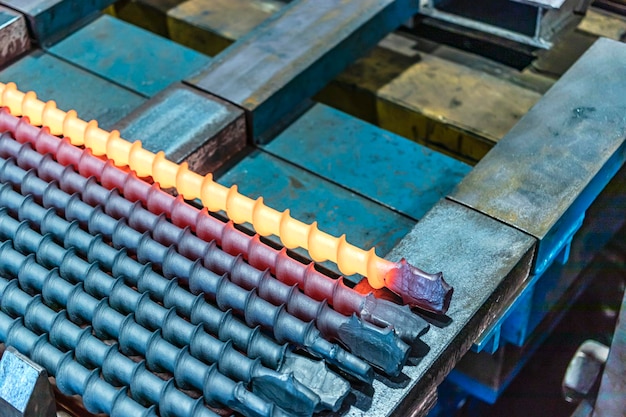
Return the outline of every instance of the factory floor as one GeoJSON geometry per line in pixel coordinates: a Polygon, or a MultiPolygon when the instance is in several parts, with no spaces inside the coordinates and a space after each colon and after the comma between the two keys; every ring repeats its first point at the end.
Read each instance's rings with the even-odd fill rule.
{"type": "Polygon", "coordinates": [[[576,406],[564,401],[561,391],[561,382],[569,362],[578,347],[587,339],[593,339],[609,346],[615,327],[626,279],[626,228],[623,228],[594,260],[585,273],[595,274],[591,285],[586,289],[554,331],[541,346],[534,356],[508,388],[495,405],[491,406],[475,402],[468,402],[459,416],[510,417],[546,416],[557,417],[571,416],[576,406]]]}

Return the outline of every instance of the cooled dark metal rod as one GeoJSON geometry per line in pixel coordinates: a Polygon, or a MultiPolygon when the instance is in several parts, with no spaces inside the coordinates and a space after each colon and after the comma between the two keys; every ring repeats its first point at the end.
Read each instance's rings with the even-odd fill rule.
{"type": "MultiPolygon", "coordinates": [[[[230,282],[226,276],[219,276],[179,254],[172,248],[166,247],[155,241],[147,234],[139,233],[120,220],[116,220],[81,201],[77,196],[71,197],[53,184],[49,184],[33,175],[28,175],[20,168],[1,159],[0,164],[2,165],[3,177],[22,187],[22,192],[43,195],[43,200],[46,205],[64,209],[68,219],[74,219],[88,223],[90,231],[100,233],[110,237],[115,245],[136,251],[138,259],[142,262],[152,262],[161,266],[165,277],[185,279],[193,293],[203,293],[213,297],[222,310],[231,308],[243,316],[249,324],[262,326],[272,331],[275,338],[280,342],[289,341],[305,348],[357,377],[369,382],[372,377],[371,367],[358,358],[324,339],[312,323],[306,323],[289,314],[284,307],[277,307],[262,299],[255,292],[246,290],[230,282]]],[[[163,293],[166,289],[162,280],[156,281],[151,280],[144,282],[151,287],[144,289],[157,293],[163,293]]],[[[48,232],[64,235],[64,230],[62,226],[48,232]]],[[[17,211],[16,206],[7,199],[3,204],[17,211]]],[[[41,211],[33,220],[39,222],[44,217],[41,211]]],[[[10,191],[4,187],[2,196],[11,196],[10,191]]],[[[98,256],[100,251],[92,251],[98,256]]],[[[120,274],[125,275],[126,271],[122,270],[120,274]]]]}
{"type": "MultiPolygon", "coordinates": [[[[22,288],[27,291],[40,292],[47,304],[64,306],[73,321],[82,320],[91,324],[96,332],[117,340],[123,351],[142,354],[151,370],[166,370],[173,374],[178,385],[183,388],[192,387],[201,391],[207,403],[229,407],[247,416],[288,416],[285,412],[246,390],[242,383],[236,383],[219,372],[215,365],[209,366],[190,355],[186,349],[177,348],[161,337],[159,331],[152,332],[141,326],[135,321],[132,314],[125,316],[111,307],[106,299],[98,300],[84,291],[81,284],[74,285],[63,279],[56,270],[49,270],[36,262],[34,254],[26,256],[11,247],[10,241],[5,241],[0,247],[0,271],[10,276],[17,277],[22,288]]],[[[16,223],[3,208],[0,212],[0,224],[16,223]]],[[[30,230],[27,222],[21,222],[18,227],[30,230]]],[[[117,285],[124,286],[123,282],[120,278],[117,285]]]]}
{"type": "Polygon", "coordinates": [[[215,413],[204,406],[202,399],[193,399],[175,388],[173,379],[164,380],[147,370],[143,362],[136,362],[120,353],[117,346],[107,344],[92,335],[91,327],[82,328],[69,320],[64,311],[57,312],[43,304],[39,295],[33,297],[20,289],[17,280],[8,280],[0,277],[0,307],[14,317],[24,317],[25,324],[32,331],[38,333],[49,333],[48,338],[53,345],[62,350],[73,350],[77,361],[87,367],[101,368],[102,375],[106,381],[116,386],[123,385],[128,386],[133,397],[139,402],[158,406],[160,417],[219,417],[215,413]]]}
{"type": "Polygon", "coordinates": [[[56,378],[56,384],[60,391],[67,395],[81,395],[87,410],[92,413],[105,413],[113,417],[126,417],[130,416],[143,417],[157,417],[153,407],[145,408],[128,396],[126,388],[116,389],[99,377],[99,369],[89,370],[72,359],[72,352],[63,353],[48,342],[46,336],[38,336],[24,326],[22,318],[12,319],[6,314],[0,311],[0,341],[7,345],[12,346],[35,362],[46,368],[47,372],[56,378]]]}
{"type": "MultiPolygon", "coordinates": [[[[82,282],[87,291],[92,295],[99,298],[108,297],[110,306],[125,314],[134,313],[136,322],[149,329],[155,330],[160,329],[165,339],[181,347],[189,345],[191,354],[209,364],[216,364],[220,372],[239,381],[243,381],[251,385],[254,393],[288,411],[301,415],[311,415],[319,403],[319,397],[292,377],[266,368],[257,360],[251,360],[235,350],[230,343],[223,343],[180,317],[173,311],[165,308],[127,286],[119,284],[118,280],[100,270],[96,265],[86,262],[80,258],[70,249],[64,249],[51,240],[11,218],[0,208],[0,236],[13,239],[14,247],[24,253],[36,253],[38,262],[47,267],[58,267],[62,277],[74,282],[82,282]]],[[[22,198],[23,202],[21,206],[26,210],[35,211],[38,207],[42,212],[47,211],[30,200],[22,198]]],[[[59,219],[54,213],[49,213],[39,226],[46,229],[44,222],[59,219]]],[[[64,221],[58,221],[59,225],[65,224],[65,230],[77,230],[78,224],[71,225],[64,221]]],[[[103,243],[97,238],[92,238],[91,243],[103,243]]]]}
{"type": "MultiPolygon", "coordinates": [[[[0,111],[0,128],[9,129],[16,137],[18,141],[30,143],[42,153],[51,153],[64,165],[73,165],[86,177],[94,176],[107,188],[120,190],[129,201],[140,201],[152,212],[165,214],[171,218],[173,223],[181,227],[190,227],[201,238],[207,241],[215,240],[224,250],[232,255],[242,254],[251,265],[261,270],[269,269],[280,280],[289,285],[297,284],[306,294],[320,301],[327,300],[337,312],[348,315],[355,313],[363,319],[383,327],[392,326],[402,339],[411,343],[428,329],[428,324],[420,317],[412,313],[408,306],[401,306],[392,302],[376,298],[373,294],[363,295],[346,286],[342,279],[332,279],[316,270],[312,263],[305,265],[290,257],[284,249],[279,251],[261,242],[258,235],[250,236],[236,229],[232,222],[224,223],[208,214],[207,209],[199,210],[187,204],[180,198],[176,198],[160,190],[158,186],[151,186],[131,173],[122,170],[72,145],[66,140],[62,140],[37,127],[30,125],[27,120],[17,118],[4,111],[0,111]]],[[[48,180],[58,176],[57,170],[46,173],[47,169],[37,164],[26,168],[37,168],[40,176],[48,180]]],[[[61,185],[67,192],[79,192],[70,190],[61,185]]]]}
{"type": "MultiPolygon", "coordinates": [[[[202,259],[206,268],[218,274],[228,273],[234,283],[249,290],[256,288],[260,296],[276,305],[285,304],[289,312],[305,321],[315,321],[318,329],[326,336],[339,341],[349,348],[351,352],[371,363],[388,374],[397,375],[403,367],[409,352],[409,347],[404,343],[389,329],[383,330],[368,323],[364,323],[355,317],[347,317],[330,308],[326,303],[313,300],[293,287],[272,278],[271,273],[258,270],[245,262],[241,256],[233,256],[219,249],[215,243],[209,243],[193,235],[187,228],[182,229],[172,224],[163,216],[157,216],[139,205],[126,200],[114,191],[109,190],[71,170],[43,156],[26,146],[13,141],[13,144],[4,144],[3,148],[18,158],[18,163],[44,170],[68,192],[80,192],[86,202],[92,205],[102,205],[107,213],[118,219],[125,217],[130,226],[142,232],[150,231],[156,240],[166,245],[177,245],[179,251],[189,259],[202,259]]],[[[1,140],[6,143],[9,139],[4,135],[1,140]]]]}

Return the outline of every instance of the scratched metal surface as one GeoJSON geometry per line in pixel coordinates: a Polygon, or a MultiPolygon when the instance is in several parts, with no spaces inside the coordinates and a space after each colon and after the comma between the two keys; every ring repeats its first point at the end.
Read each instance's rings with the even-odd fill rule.
{"type": "Polygon", "coordinates": [[[208,65],[210,58],[200,53],[108,15],[104,15],[49,48],[49,52],[78,66],[145,96],[152,97],[172,83],[183,79],[192,73],[208,65]]]}
{"type": "Polygon", "coordinates": [[[30,53],[0,72],[0,81],[4,83],[15,82],[22,91],[34,90],[41,100],[55,100],[59,108],[66,110],[75,109],[80,117],[87,120],[96,119],[100,126],[108,130],[117,122],[145,101],[143,97],[63,61],[44,52],[37,50],[30,53]]]}
{"type": "Polygon", "coordinates": [[[453,199],[521,229],[541,239],[547,235],[557,222],[603,167],[609,158],[619,150],[626,137],[626,47],[618,42],[602,39],[595,43],[571,69],[546,94],[472,171],[451,195],[453,199]]]}
{"type": "Polygon", "coordinates": [[[244,147],[246,142],[244,111],[231,104],[209,96],[195,89],[180,83],[175,83],[143,105],[114,126],[120,131],[122,136],[132,141],[141,140],[144,147],[153,152],[164,151],[167,158],[178,163],[186,161],[192,170],[199,172],[213,171],[231,156],[244,147]]]}
{"type": "Polygon", "coordinates": [[[299,0],[291,3],[252,32],[216,57],[204,71],[189,78],[189,82],[211,93],[243,107],[252,113],[255,136],[259,136],[268,128],[273,125],[304,99],[312,96],[343,69],[377,43],[380,39],[407,19],[417,11],[417,0],[299,0]]]}
{"type": "Polygon", "coordinates": [[[263,196],[265,203],[281,211],[289,208],[293,217],[307,223],[318,222],[320,229],[337,236],[350,231],[346,238],[349,242],[361,247],[368,247],[376,246],[378,255],[384,255],[413,227],[415,221],[314,175],[296,166],[274,157],[260,150],[256,150],[217,180],[222,184],[229,186],[237,183],[240,192],[252,198],[263,196]]]}
{"type": "Polygon", "coordinates": [[[448,194],[471,169],[468,165],[396,135],[322,104],[317,104],[286,129],[263,149],[268,152],[302,167],[322,177],[412,218],[418,221],[441,198],[448,194]]]}
{"type": "Polygon", "coordinates": [[[431,392],[470,347],[473,341],[493,320],[495,315],[509,302],[512,295],[528,276],[535,239],[522,232],[454,202],[443,199],[391,251],[387,258],[394,261],[404,257],[411,263],[431,272],[442,271],[448,282],[455,287],[455,291],[448,315],[450,322],[443,327],[433,326],[422,339],[431,349],[417,365],[405,367],[403,373],[405,377],[397,386],[391,387],[378,380],[374,381],[374,392],[370,409],[364,410],[353,407],[345,415],[353,417],[365,415],[369,417],[421,415],[426,413],[420,406],[427,403],[431,392]]]}
{"type": "Polygon", "coordinates": [[[73,0],[1,0],[0,4],[10,7],[24,14],[28,21],[30,30],[35,38],[42,44],[46,44],[52,39],[71,30],[74,24],[87,17],[105,8],[116,0],[83,0],[79,1],[73,0]]]}
{"type": "Polygon", "coordinates": [[[20,14],[8,8],[0,6],[0,67],[4,66],[6,63],[24,53],[30,49],[31,44],[24,17],[20,14]]]}

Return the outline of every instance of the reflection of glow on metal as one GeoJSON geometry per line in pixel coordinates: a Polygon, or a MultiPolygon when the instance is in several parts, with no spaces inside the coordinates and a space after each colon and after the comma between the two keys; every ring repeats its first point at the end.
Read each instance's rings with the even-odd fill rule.
{"type": "MultiPolygon", "coordinates": [[[[14,83],[0,84],[0,105],[8,107],[14,116],[28,116],[32,124],[47,126],[52,134],[67,136],[73,145],[89,147],[95,155],[105,155],[119,166],[127,165],[142,177],[150,176],[164,188],[176,187],[178,193],[187,199],[200,199],[205,207],[214,212],[222,210],[236,223],[250,222],[261,236],[276,235],[287,248],[302,247],[308,251],[312,259],[318,262],[329,260],[336,263],[340,271],[347,276],[357,273],[365,275],[373,288],[387,287],[401,295],[406,303],[441,312],[445,311],[431,306],[414,290],[425,286],[435,285],[439,290],[431,293],[444,293],[448,298],[452,292],[440,275],[430,275],[405,263],[393,263],[377,256],[374,248],[365,251],[347,242],[344,234],[338,238],[319,230],[316,222],[309,225],[294,219],[286,209],[283,213],[264,205],[262,197],[253,200],[239,193],[236,184],[229,188],[216,183],[210,174],[202,176],[189,170],[186,162],[179,165],[165,159],[163,151],[156,154],[142,148],[140,140],[132,143],[121,138],[118,131],[108,132],[98,127],[96,121],[86,122],[78,118],[75,111],[65,112],[57,108],[55,101],[43,102],[38,100],[34,92],[23,93],[19,91],[14,83]]],[[[440,301],[440,305],[448,304],[440,301]]]]}

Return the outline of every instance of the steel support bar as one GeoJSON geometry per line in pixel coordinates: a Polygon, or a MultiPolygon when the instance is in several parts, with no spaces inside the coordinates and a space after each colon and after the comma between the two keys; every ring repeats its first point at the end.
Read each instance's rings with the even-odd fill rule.
{"type": "Polygon", "coordinates": [[[291,3],[244,38],[216,57],[204,71],[187,79],[191,84],[241,107],[248,111],[250,131],[249,136],[257,139],[303,101],[312,96],[357,58],[363,55],[381,39],[418,11],[418,0],[299,0],[291,3]]]}

